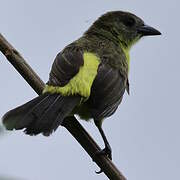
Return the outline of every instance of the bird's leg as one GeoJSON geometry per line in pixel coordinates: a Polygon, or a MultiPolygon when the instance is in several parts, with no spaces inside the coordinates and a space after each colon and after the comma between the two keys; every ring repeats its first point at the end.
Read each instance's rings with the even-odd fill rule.
{"type": "MultiPolygon", "coordinates": [[[[97,152],[96,155],[105,155],[110,159],[112,160],[112,152],[111,147],[108,141],[102,128],[102,122],[100,121],[95,120],[95,122],[94,120],[95,124],[99,131],[103,139],[105,146],[106,147],[102,150],[97,152]]],[[[95,173],[99,174],[103,172],[101,168],[100,170],[95,173]]]]}
{"type": "Polygon", "coordinates": [[[108,141],[102,128],[102,124],[101,121],[94,121],[96,126],[97,126],[98,129],[103,139],[105,146],[106,147],[102,150],[96,153],[102,155],[106,155],[108,158],[112,160],[112,152],[111,147],[108,141]]]}

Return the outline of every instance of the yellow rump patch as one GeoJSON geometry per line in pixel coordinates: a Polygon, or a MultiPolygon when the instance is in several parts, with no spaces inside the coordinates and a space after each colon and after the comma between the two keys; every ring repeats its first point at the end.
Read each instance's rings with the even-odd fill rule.
{"type": "Polygon", "coordinates": [[[56,86],[52,86],[46,85],[46,86],[43,92],[44,93],[48,92],[53,94],[54,93],[59,93],[65,96],[78,94],[86,98],[87,99],[89,98],[91,91],[91,87],[94,80],[97,74],[97,72],[98,66],[100,62],[98,57],[94,54],[89,52],[85,52],[83,55],[84,61],[84,65],[81,67],[80,67],[79,71],[66,85],[62,87],[56,86]]]}

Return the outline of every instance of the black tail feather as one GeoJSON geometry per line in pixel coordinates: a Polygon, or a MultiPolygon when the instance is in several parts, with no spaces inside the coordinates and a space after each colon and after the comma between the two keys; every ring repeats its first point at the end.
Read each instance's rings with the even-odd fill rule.
{"type": "Polygon", "coordinates": [[[51,124],[51,129],[53,129],[55,131],[58,127],[63,122],[64,118],[72,114],[68,114],[76,107],[73,105],[77,105],[78,103],[78,106],[81,100],[81,97],[79,96],[74,97],[73,95],[73,99],[70,95],[68,98],[67,96],[64,102],[62,101],[61,105],[60,108],[61,106],[59,113],[58,111],[58,116],[56,116],[56,118],[52,125],[51,124]]]}
{"type": "MultiPolygon", "coordinates": [[[[49,104],[48,102],[49,100],[49,95],[45,96],[42,100],[41,97],[39,97],[39,101],[37,101],[35,105],[33,103],[34,107],[31,108],[27,107],[28,108],[27,111],[29,112],[21,112],[25,114],[22,114],[21,121],[19,118],[18,120],[15,127],[13,128],[17,129],[15,130],[22,129],[25,127],[29,126],[29,124],[30,124],[35,120],[39,118],[43,114],[44,110],[45,109],[46,109],[49,104]]],[[[23,105],[21,106],[19,107],[22,108],[23,108],[24,105],[23,105]]],[[[51,98],[52,100],[54,99],[52,98],[51,98]]],[[[32,101],[28,102],[31,103],[31,102],[32,101]]],[[[16,109],[13,110],[16,111],[16,109]]]]}
{"type": "MultiPolygon", "coordinates": [[[[59,105],[60,107],[59,101],[63,99],[65,99],[60,95],[56,96],[54,95],[53,99],[48,106],[49,107],[42,109],[44,110],[39,117],[40,118],[35,119],[35,121],[31,123],[31,124],[27,129],[26,127],[25,133],[30,134],[31,134],[32,131],[34,135],[41,133],[41,132],[46,133],[53,130],[50,130],[50,127],[52,123],[55,119],[57,116],[59,108],[60,109],[59,105]]],[[[35,113],[34,111],[30,113],[30,116],[33,112],[33,114],[35,113]]]]}
{"type": "Polygon", "coordinates": [[[38,103],[46,97],[45,93],[44,95],[39,96],[28,102],[23,105],[16,108],[7,112],[2,118],[3,123],[7,130],[19,129],[23,129],[25,127],[21,127],[21,125],[18,126],[17,124],[21,123],[19,122],[25,123],[23,122],[22,122],[22,118],[38,103]]]}
{"type": "Polygon", "coordinates": [[[64,118],[70,115],[75,106],[79,104],[80,100],[80,96],[68,96],[66,97],[59,94],[43,94],[36,98],[23,105],[16,108],[6,113],[3,117],[3,123],[8,130],[12,130],[15,129],[17,130],[22,129],[26,129],[23,131],[27,134],[32,135],[36,135],[40,133],[42,133],[47,136],[51,134],[52,132],[56,130],[59,125],[62,124],[64,118]]]}

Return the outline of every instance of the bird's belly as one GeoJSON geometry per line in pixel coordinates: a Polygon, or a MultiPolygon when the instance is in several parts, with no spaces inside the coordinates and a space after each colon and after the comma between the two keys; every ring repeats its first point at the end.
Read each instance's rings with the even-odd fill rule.
{"type": "Polygon", "coordinates": [[[92,117],[92,115],[89,107],[87,103],[86,102],[84,103],[83,104],[79,106],[74,109],[74,114],[78,115],[82,120],[89,121],[92,117]]]}
{"type": "Polygon", "coordinates": [[[75,114],[77,114],[80,118],[80,119],[88,121],[93,118],[94,119],[103,119],[112,115],[117,109],[122,100],[123,95],[125,90],[125,88],[120,87],[122,88],[117,89],[116,85],[115,87],[111,89],[112,90],[104,94],[104,89],[97,91],[96,91],[92,89],[90,98],[85,102],[79,106],[75,108],[74,113],[75,114]],[[119,92],[116,92],[117,91],[119,92]]]}
{"type": "Polygon", "coordinates": [[[114,69],[109,66],[105,65],[101,65],[98,70],[98,73],[94,81],[91,89],[91,93],[90,97],[87,102],[90,111],[93,118],[96,119],[102,119],[106,117],[110,116],[115,112],[122,100],[124,92],[125,92],[127,80],[123,77],[121,75],[117,69],[114,69]]]}

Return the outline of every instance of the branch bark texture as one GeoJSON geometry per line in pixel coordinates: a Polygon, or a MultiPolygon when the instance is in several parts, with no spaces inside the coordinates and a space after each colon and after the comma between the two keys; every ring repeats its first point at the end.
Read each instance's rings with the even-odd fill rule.
{"type": "MultiPolygon", "coordinates": [[[[110,159],[105,156],[99,155],[95,155],[100,149],[100,148],[92,138],[81,125],[76,119],[75,117],[65,118],[63,125],[79,143],[90,156],[93,160],[102,170],[107,176],[110,180],[126,180],[126,179],[113,163],[110,159]]],[[[27,63],[25,60],[15,48],[0,34],[0,51],[4,54],[7,59],[21,75],[34,90],[36,93],[40,95],[45,85],[43,81],[40,78],[27,63]]]]}

